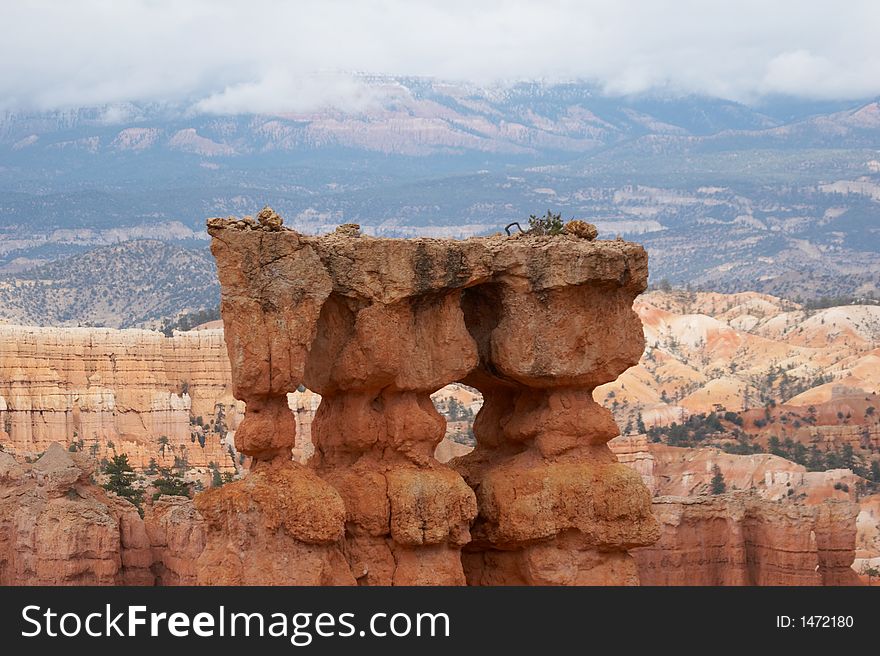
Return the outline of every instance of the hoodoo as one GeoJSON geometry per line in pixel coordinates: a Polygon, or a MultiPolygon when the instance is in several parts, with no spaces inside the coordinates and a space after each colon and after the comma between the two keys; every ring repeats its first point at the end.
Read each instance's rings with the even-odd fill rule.
{"type": "Polygon", "coordinates": [[[252,471],[245,479],[199,495],[196,502],[207,523],[207,544],[198,566],[200,579],[214,583],[391,584],[622,584],[639,582],[628,549],[653,543],[659,537],[649,494],[637,473],[618,463],[605,443],[619,433],[610,413],[592,400],[591,391],[636,363],[643,349],[641,324],[631,305],[647,282],[647,255],[640,245],[622,241],[595,241],[587,234],[497,236],[464,240],[372,238],[350,230],[312,238],[284,228],[279,216],[267,208],[255,219],[210,219],[208,225],[222,290],[221,307],[235,395],[248,406],[235,437],[237,450],[253,457],[252,471]],[[432,451],[444,435],[444,423],[429,394],[456,380],[478,388],[486,400],[473,428],[479,445],[471,454],[443,466],[432,451]],[[311,429],[316,452],[305,467],[290,460],[296,426],[285,396],[302,385],[323,396],[311,429]]]}

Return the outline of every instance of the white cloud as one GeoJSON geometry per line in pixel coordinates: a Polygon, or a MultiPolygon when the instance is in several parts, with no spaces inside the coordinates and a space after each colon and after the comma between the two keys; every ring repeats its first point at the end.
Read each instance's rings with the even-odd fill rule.
{"type": "Polygon", "coordinates": [[[746,100],[768,93],[785,93],[817,98],[852,98],[880,94],[880,56],[877,45],[880,5],[872,0],[827,1],[745,0],[735,3],[647,0],[568,1],[564,0],[349,0],[301,0],[294,2],[210,0],[81,0],[77,2],[25,0],[4,3],[0,23],[0,108],[47,108],[126,101],[187,101],[201,111],[301,111],[327,105],[358,107],[373,101],[368,90],[345,72],[424,75],[483,83],[530,79],[593,79],[611,93],[631,93],[659,87],[673,91],[699,92],[746,100]]]}
{"type": "Polygon", "coordinates": [[[233,84],[196,102],[192,108],[198,112],[228,114],[255,112],[259,113],[306,112],[323,108],[343,107],[350,111],[367,109],[380,103],[376,90],[352,75],[331,72],[300,75],[292,74],[281,68],[273,68],[260,76],[258,80],[233,84]]]}

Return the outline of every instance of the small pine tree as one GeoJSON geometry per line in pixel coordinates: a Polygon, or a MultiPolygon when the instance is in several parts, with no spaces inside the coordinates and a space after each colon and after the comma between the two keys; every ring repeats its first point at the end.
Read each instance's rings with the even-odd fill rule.
{"type": "Polygon", "coordinates": [[[217,464],[212,461],[209,465],[212,472],[212,487],[221,487],[224,482],[221,473],[217,464]]]}
{"type": "Polygon", "coordinates": [[[180,475],[166,468],[160,468],[160,477],[153,481],[153,485],[157,490],[152,497],[155,502],[161,495],[189,497],[189,486],[180,475]]]}
{"type": "Polygon", "coordinates": [[[127,500],[137,507],[139,514],[143,517],[142,503],[143,499],[143,491],[134,487],[137,476],[128,461],[127,454],[113,455],[112,460],[106,462],[104,472],[108,477],[108,481],[102,486],[107,490],[127,500]]]}
{"type": "Polygon", "coordinates": [[[723,494],[726,490],[726,482],[719,466],[716,463],[712,468],[713,475],[710,483],[711,491],[713,495],[723,494]]]}
{"type": "Polygon", "coordinates": [[[639,411],[637,417],[637,429],[640,434],[644,434],[647,433],[646,425],[645,425],[641,411],[639,411]]]}
{"type": "Polygon", "coordinates": [[[810,448],[807,463],[807,467],[809,471],[825,471],[825,457],[819,449],[817,445],[813,444],[810,448]]]}
{"type": "Polygon", "coordinates": [[[182,456],[175,456],[174,461],[174,468],[179,476],[181,477],[185,474],[189,467],[188,460],[185,454],[182,456]]]}

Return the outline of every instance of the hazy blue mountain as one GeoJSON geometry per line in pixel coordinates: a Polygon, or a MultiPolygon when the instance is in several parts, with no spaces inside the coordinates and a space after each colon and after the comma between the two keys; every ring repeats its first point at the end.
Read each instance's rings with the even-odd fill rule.
{"type": "Polygon", "coordinates": [[[592,85],[523,83],[508,88],[485,88],[436,80],[372,76],[365,79],[377,101],[358,109],[253,115],[195,114],[189,105],[127,104],[39,113],[0,114],[0,274],[16,279],[62,258],[133,239],[149,238],[201,253],[205,245],[204,219],[209,216],[252,213],[269,203],[297,230],[320,233],[344,222],[360,223],[368,233],[396,236],[431,234],[459,237],[496,231],[508,222],[550,209],[597,223],[602,237],[624,236],[644,242],[651,256],[652,278],[722,289],[760,288],[790,295],[875,294],[880,261],[880,104],[872,98],[857,102],[806,102],[788,98],[768,98],[753,106],[708,97],[655,94],[609,98],[592,85]]]}

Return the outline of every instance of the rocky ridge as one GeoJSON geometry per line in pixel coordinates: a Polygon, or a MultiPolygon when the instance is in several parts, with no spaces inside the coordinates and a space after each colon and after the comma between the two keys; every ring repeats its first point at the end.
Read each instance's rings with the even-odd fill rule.
{"type": "Polygon", "coordinates": [[[90,481],[91,467],[87,458],[67,452],[59,444],[52,444],[34,464],[17,462],[10,454],[0,452],[0,585],[153,585],[151,548],[143,521],[133,505],[104,491],[90,481]]]}
{"type": "Polygon", "coordinates": [[[647,280],[647,259],[642,247],[622,241],[596,242],[571,235],[498,237],[460,241],[376,239],[343,232],[315,238],[284,229],[268,207],[254,219],[211,219],[208,223],[221,284],[221,305],[236,397],[246,402],[247,412],[235,435],[236,448],[255,459],[247,479],[198,496],[197,507],[208,520],[208,547],[199,562],[200,576],[221,567],[239,582],[255,581],[274,570],[277,583],[359,582],[363,584],[636,583],[638,578],[627,550],[657,538],[647,492],[635,472],[617,463],[605,443],[618,432],[610,414],[590,398],[593,387],[611,380],[637,361],[643,345],[639,321],[630,307],[647,280]],[[481,390],[486,400],[474,426],[478,449],[446,467],[433,458],[434,449],[444,436],[444,423],[429,394],[458,379],[481,390]],[[312,426],[315,454],[306,468],[288,460],[295,430],[285,396],[302,385],[322,395],[312,426]],[[294,575],[260,559],[271,543],[283,552],[310,558],[311,567],[294,575]]]}
{"type": "Polygon", "coordinates": [[[768,501],[746,491],[716,496],[688,497],[655,497],[652,510],[661,525],[661,536],[656,544],[634,550],[642,585],[854,585],[859,583],[856,572],[851,569],[854,556],[856,504],[830,500],[814,506],[768,501]]]}
{"type": "Polygon", "coordinates": [[[46,328],[0,325],[0,442],[6,450],[24,456],[37,457],[55,441],[98,460],[125,452],[133,466],[142,470],[154,459],[159,466],[171,467],[177,459],[185,460],[188,467],[205,469],[212,462],[224,470],[235,471],[234,453],[226,443],[227,432],[235,429],[240,411],[231,393],[230,377],[222,331],[212,330],[178,333],[168,339],[155,331],[82,328],[46,328]]]}

